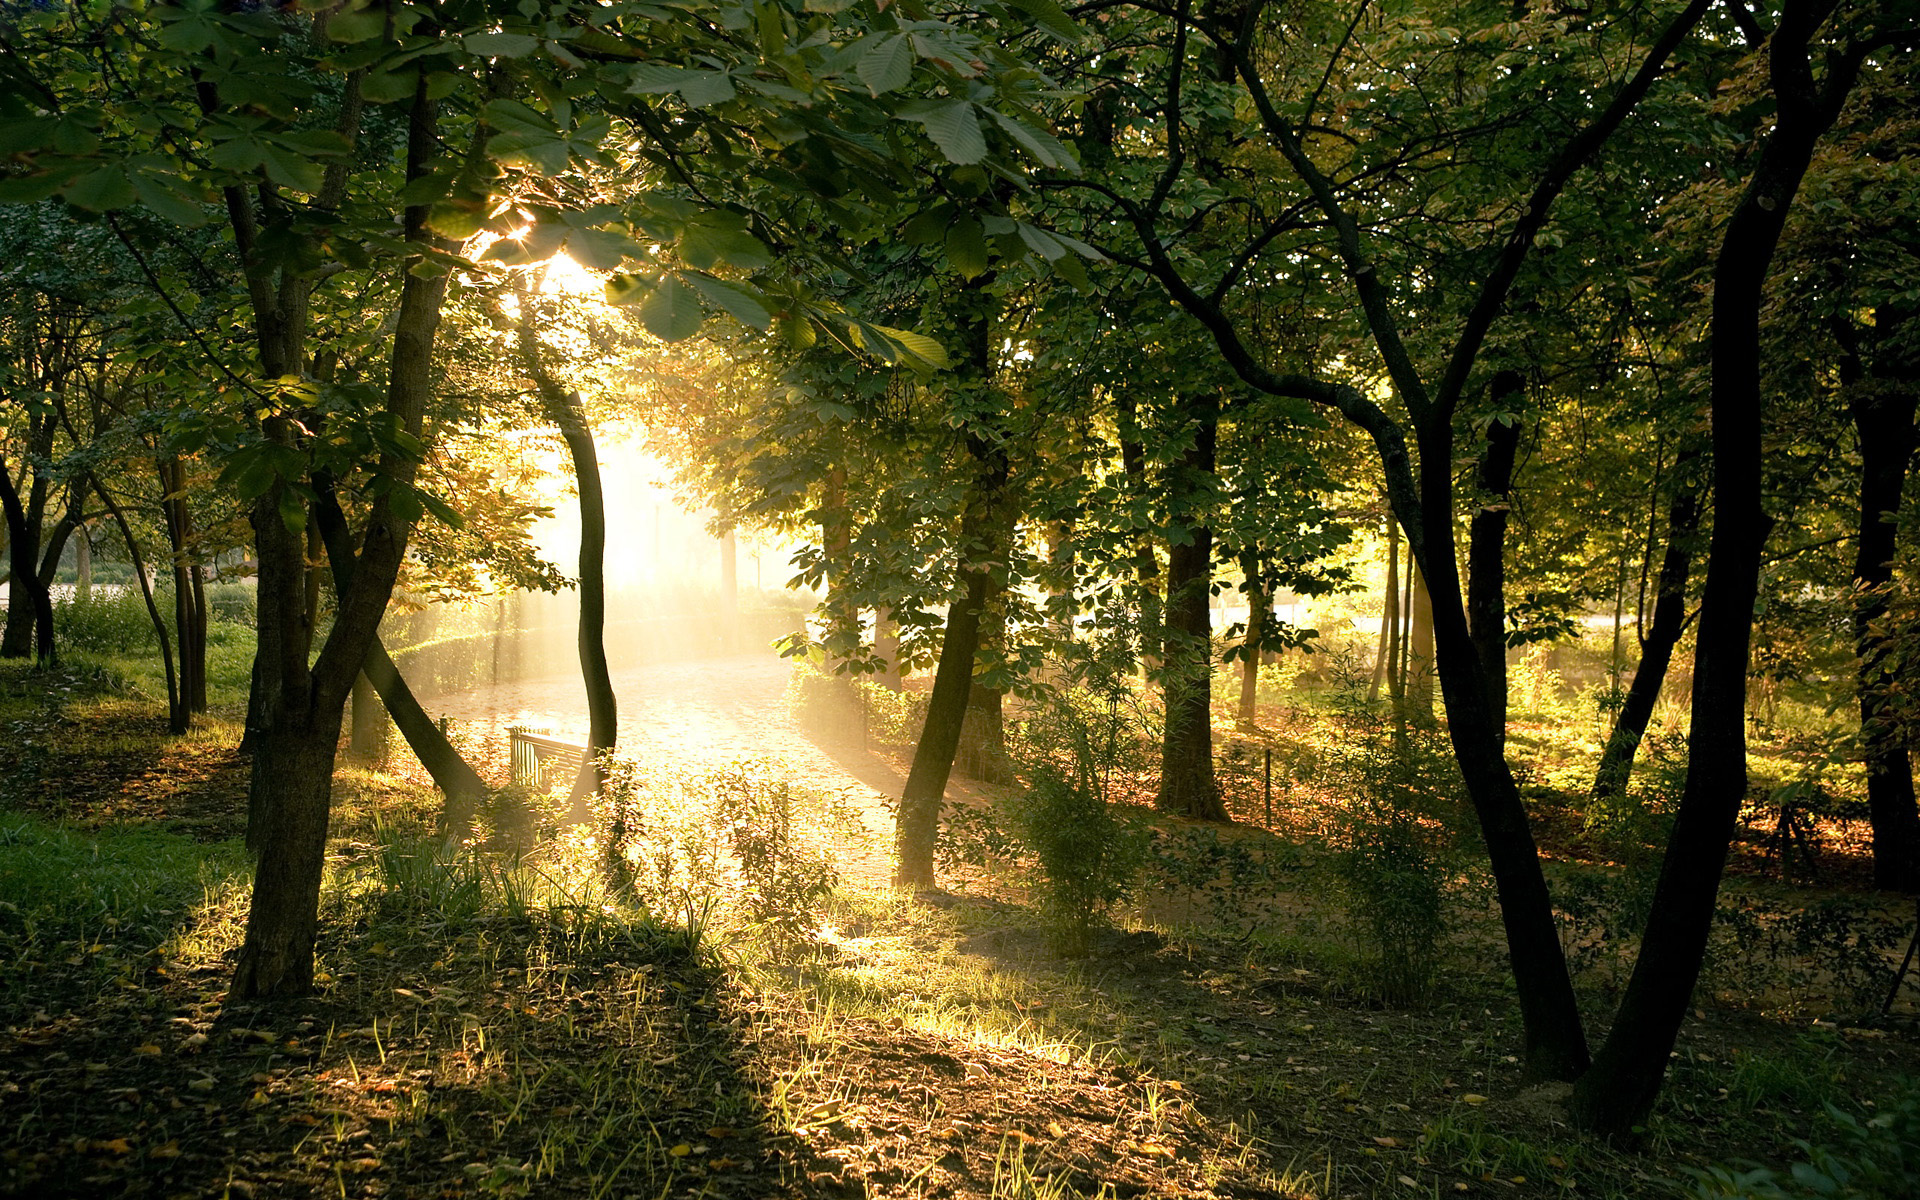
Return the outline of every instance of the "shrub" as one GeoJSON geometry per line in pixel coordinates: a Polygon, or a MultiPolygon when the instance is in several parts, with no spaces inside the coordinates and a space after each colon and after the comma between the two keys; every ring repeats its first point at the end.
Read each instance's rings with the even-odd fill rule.
{"type": "Polygon", "coordinates": [[[208,585],[206,591],[210,622],[222,622],[251,629],[257,625],[257,590],[253,582],[230,581],[208,585]]]}
{"type": "MultiPolygon", "coordinates": [[[[152,624],[143,599],[136,588],[128,587],[113,594],[99,588],[87,599],[74,599],[58,604],[54,611],[56,638],[61,647],[111,655],[137,655],[157,650],[152,624]]],[[[170,608],[162,607],[163,614],[170,612],[170,608]]]]}
{"type": "Polygon", "coordinates": [[[1804,1157],[1783,1173],[1769,1167],[1746,1165],[1744,1170],[1722,1165],[1689,1171],[1697,1180],[1696,1195],[1703,1200],[1905,1200],[1913,1195],[1914,1181],[1920,1174],[1920,1091],[1909,1091],[1881,1107],[1879,1113],[1864,1121],[1830,1104],[1825,1107],[1831,1131],[1819,1141],[1794,1139],[1804,1157]]]}

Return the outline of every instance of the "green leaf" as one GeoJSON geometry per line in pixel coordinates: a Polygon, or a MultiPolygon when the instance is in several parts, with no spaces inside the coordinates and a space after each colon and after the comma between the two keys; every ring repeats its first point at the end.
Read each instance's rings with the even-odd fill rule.
{"type": "Polygon", "coordinates": [[[915,59],[912,47],[907,37],[895,34],[883,38],[861,55],[856,69],[859,77],[874,97],[907,85],[910,80],[915,59]]]}
{"type": "Polygon", "coordinates": [[[207,223],[209,216],[203,204],[180,191],[177,181],[144,174],[132,175],[132,182],[140,203],[165,220],[186,228],[197,228],[207,223]]]}
{"type": "Polygon", "coordinates": [[[733,100],[737,94],[732,80],[725,72],[694,70],[661,63],[637,63],[628,68],[628,93],[633,94],[663,94],[677,91],[692,108],[733,100]]]}
{"type": "Polygon", "coordinates": [[[696,291],[669,274],[640,305],[639,316],[644,327],[655,336],[666,342],[682,340],[698,332],[704,322],[705,316],[696,291]]]}
{"type": "Polygon", "coordinates": [[[0,179],[0,203],[36,203],[59,192],[65,182],[65,176],[58,172],[44,172],[37,174],[0,179]]]}
{"type": "Polygon", "coordinates": [[[1013,5],[1033,19],[1035,25],[1064,42],[1077,43],[1084,37],[1084,32],[1055,0],[1012,0],[1013,5]]]}
{"type": "Polygon", "coordinates": [[[318,192],[323,185],[325,169],[322,164],[295,152],[277,145],[269,145],[264,149],[263,162],[268,178],[286,188],[310,195],[318,192]]]}
{"type": "Polygon", "coordinates": [[[606,229],[584,229],[575,231],[569,236],[566,245],[567,252],[580,266],[594,270],[615,270],[629,257],[645,258],[645,249],[624,232],[606,229]]]}
{"type": "Polygon", "coordinates": [[[462,240],[472,236],[483,228],[486,220],[486,206],[469,202],[450,201],[433,205],[429,210],[427,223],[430,228],[445,237],[462,240]]]}
{"type": "Polygon", "coordinates": [[[903,240],[912,245],[931,245],[942,240],[953,218],[954,210],[951,205],[942,203],[923,210],[908,221],[902,232],[903,240]]]}
{"type": "Polygon", "coordinates": [[[386,32],[386,15],[383,9],[364,7],[335,14],[327,21],[326,34],[329,39],[342,43],[354,43],[367,41],[380,36],[386,32]]]}
{"type": "Polygon", "coordinates": [[[403,69],[370,71],[363,76],[361,83],[361,93],[366,100],[376,103],[391,103],[410,98],[414,93],[418,82],[419,74],[417,70],[403,69]]]}
{"type": "Polygon", "coordinates": [[[1051,134],[994,110],[988,110],[993,120],[1042,165],[1062,169],[1077,169],[1077,163],[1069,150],[1051,134]]]}
{"type": "Polygon", "coordinates": [[[702,273],[688,273],[683,277],[690,283],[710,302],[744,324],[763,330],[767,329],[771,322],[771,313],[765,301],[754,293],[736,284],[702,273]]]}
{"type": "Polygon", "coordinates": [[[32,119],[0,121],[0,155],[10,155],[41,150],[51,145],[59,122],[53,118],[30,118],[32,119]]]}
{"type": "Polygon", "coordinates": [[[277,509],[283,523],[289,532],[297,534],[305,533],[308,517],[308,507],[299,493],[292,488],[282,488],[276,499],[277,509]]]}
{"type": "Polygon", "coordinates": [[[955,270],[965,279],[973,279],[985,273],[989,266],[989,252],[983,228],[980,222],[969,214],[956,220],[948,227],[945,240],[948,260],[955,270]]]}
{"type": "Polygon", "coordinates": [[[902,107],[900,114],[903,118],[918,121],[924,126],[928,135],[949,161],[962,165],[978,163],[986,156],[987,145],[971,102],[963,99],[951,99],[942,101],[924,101],[902,107]]]}
{"type": "Polygon", "coordinates": [[[136,202],[137,194],[123,167],[116,164],[99,168],[79,177],[63,191],[63,197],[70,203],[87,211],[101,212],[128,207],[136,202]]]}
{"type": "Polygon", "coordinates": [[[521,58],[533,53],[539,46],[538,39],[529,35],[504,33],[477,33],[467,35],[462,39],[464,48],[471,54],[495,58],[521,58]]]}
{"type": "Polygon", "coordinates": [[[455,530],[463,528],[465,523],[460,513],[444,501],[428,492],[416,489],[417,496],[428,512],[443,524],[455,530]]]}
{"type": "Polygon", "coordinates": [[[758,270],[771,265],[773,258],[767,247],[750,233],[742,229],[723,228],[707,223],[696,223],[688,227],[679,242],[678,247],[681,257],[688,265],[701,270],[707,270],[722,264],[746,270],[758,270]]]}

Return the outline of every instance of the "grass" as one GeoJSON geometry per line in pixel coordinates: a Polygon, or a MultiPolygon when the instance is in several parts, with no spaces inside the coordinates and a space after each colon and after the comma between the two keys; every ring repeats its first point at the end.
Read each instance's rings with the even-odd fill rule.
{"type": "MultiPolygon", "coordinates": [[[[0,665],[0,715],[23,739],[0,790],[0,1192],[37,1195],[546,1197],[707,1196],[1121,1197],[1683,1196],[1717,1163],[1806,1159],[1796,1140],[1851,1137],[1830,1110],[1871,1122],[1860,1100],[1894,1096],[1920,1057],[1904,1035],[1793,1020],[1753,986],[1763,961],[1732,971],[1690,1024],[1642,1152],[1594,1144],[1570,1132],[1554,1097],[1521,1079],[1511,993],[1484,960],[1498,945],[1484,896],[1459,892],[1428,1000],[1414,1009],[1382,1007],[1368,987],[1369,962],[1326,891],[1326,859],[1307,834],[1234,833],[1246,855],[1197,844],[1216,885],[1253,870],[1267,900],[1222,923],[1212,902],[1138,905],[1082,959],[1049,954],[1044,920],[1017,890],[973,884],[934,903],[844,886],[823,899],[807,884],[807,845],[841,836],[824,795],[763,788],[749,772],[647,792],[650,829],[732,847],[728,813],[750,811],[764,878],[801,881],[782,893],[723,852],[707,872],[631,860],[627,890],[610,886],[603,859],[580,838],[495,849],[451,848],[431,836],[435,797],[391,775],[343,768],[323,911],[319,994],[294,1004],[229,1006],[223,990],[244,923],[246,860],[239,849],[231,724],[213,721],[184,741],[162,737],[151,697],[84,663],[52,677],[0,665]],[[647,881],[709,902],[702,930],[678,923],[647,881]],[[764,906],[777,893],[809,908],[776,921],[764,906]],[[786,820],[801,833],[791,846],[766,837],[786,820]]],[[[1591,1008],[1605,1012],[1615,977],[1597,967],[1582,978],[1591,1008]]],[[[1612,879],[1626,868],[1566,865],[1612,879]]]]}

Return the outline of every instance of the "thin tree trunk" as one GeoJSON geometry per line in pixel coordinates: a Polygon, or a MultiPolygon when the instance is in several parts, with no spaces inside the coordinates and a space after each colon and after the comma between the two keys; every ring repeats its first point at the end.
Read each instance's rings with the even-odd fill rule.
{"type": "MultiPolygon", "coordinates": [[[[376,739],[383,754],[388,714],[443,796],[441,830],[449,835],[463,832],[490,790],[421,705],[376,634],[352,689],[353,719],[349,751],[369,758],[376,739]]],[[[316,478],[314,513],[320,529],[337,595],[346,596],[355,574],[350,533],[329,478],[316,478]]]]}
{"type": "Polygon", "coordinates": [[[580,505],[581,535],[578,566],[580,610],[577,644],[589,708],[589,732],[584,762],[569,799],[577,819],[585,816],[588,803],[603,792],[608,778],[605,757],[617,744],[617,699],[612,685],[604,642],[606,521],[604,491],[592,433],[579,394],[565,392],[546,369],[534,327],[534,297],[523,283],[519,288],[518,344],[523,367],[534,382],[548,419],[558,427],[570,453],[580,505]]]}
{"type": "MultiPolygon", "coordinates": [[[[976,431],[968,433],[966,443],[974,478],[960,522],[957,564],[965,595],[949,606],[940,655],[924,723],[897,814],[895,886],[919,891],[935,888],[934,855],[945,788],[953,767],[971,692],[981,625],[995,584],[994,571],[1005,567],[997,558],[1007,543],[1001,527],[1010,468],[1004,441],[976,431]]],[[[963,287],[953,309],[965,351],[953,384],[976,392],[975,400],[985,407],[992,398],[994,362],[991,337],[993,306],[989,274],[963,287]]]]}
{"type": "Polygon", "coordinates": [[[159,644],[168,697],[169,733],[184,734],[190,727],[190,713],[181,694],[175,671],[174,658],[165,623],[155,600],[144,561],[136,538],[121,509],[98,479],[94,477],[93,484],[104,505],[122,532],[136,579],[159,644]]]}
{"type": "Polygon", "coordinates": [[[1407,674],[1405,684],[1411,718],[1423,728],[1434,722],[1434,686],[1436,665],[1434,642],[1434,606],[1418,563],[1413,563],[1409,573],[1409,626],[1407,674]]]}
{"type": "Polygon", "coordinates": [[[179,646],[180,684],[182,699],[189,711],[206,711],[206,637],[203,590],[196,586],[197,563],[194,559],[193,534],[187,502],[184,468],[177,457],[160,458],[156,466],[161,493],[161,506],[169,541],[171,574],[174,582],[174,617],[179,646]]]}
{"type": "MultiPolygon", "coordinates": [[[[982,682],[977,673],[970,686],[954,767],[963,776],[987,783],[1005,786],[1018,782],[1005,739],[1004,690],[982,682]]],[[[1004,654],[1006,633],[1004,581],[992,575],[980,620],[975,659],[994,658],[1004,654]]],[[[987,548],[990,560],[999,561],[1005,553],[998,545],[987,548]]]]}
{"type": "Polygon", "coordinates": [[[93,584],[90,531],[83,525],[79,531],[80,539],[76,545],[76,599],[83,604],[91,601],[93,584]]]}
{"type": "Polygon", "coordinates": [[[1615,800],[1625,795],[1637,750],[1648,726],[1675,649],[1686,625],[1686,598],[1700,516],[1699,493],[1684,467],[1699,457],[1697,452],[1684,452],[1675,467],[1676,488],[1668,508],[1668,536],[1657,581],[1653,614],[1641,646],[1641,655],[1599,763],[1591,793],[1597,803],[1615,800]]]}
{"type": "MultiPolygon", "coordinates": [[[[1487,428],[1487,443],[1479,462],[1478,485],[1484,501],[1472,518],[1469,538],[1467,607],[1470,630],[1487,689],[1488,705],[1494,717],[1497,741],[1504,747],[1508,707],[1506,624],[1504,597],[1504,542],[1510,508],[1508,500],[1520,429],[1518,420],[1494,419],[1487,428]]],[[[1520,393],[1522,385],[1519,375],[1504,371],[1491,385],[1493,401],[1500,406],[1520,393]]]]}
{"type": "MultiPolygon", "coordinates": [[[[1157,557],[1152,537],[1144,535],[1135,542],[1134,561],[1139,603],[1139,651],[1143,671],[1149,680],[1160,670],[1163,651],[1163,614],[1157,557]]],[[[1145,454],[1138,422],[1137,404],[1124,392],[1116,398],[1123,476],[1132,495],[1144,495],[1148,487],[1145,454]]]]}
{"type": "Polygon", "coordinates": [[[899,626],[890,608],[883,606],[875,610],[875,653],[884,666],[875,679],[877,683],[891,691],[900,692],[903,687],[903,674],[900,661],[899,626]]]}
{"type": "Polygon", "coordinates": [[[1214,772],[1211,719],[1211,524],[1207,508],[1216,462],[1217,410],[1209,405],[1201,408],[1193,444],[1171,475],[1168,520],[1186,536],[1170,535],[1165,648],[1165,697],[1160,786],[1154,804],[1161,810],[1201,820],[1231,822],[1214,772]]]}
{"type": "Polygon", "coordinates": [[[1264,588],[1257,553],[1249,552],[1242,559],[1248,608],[1245,634],[1241,647],[1241,675],[1239,700],[1236,720],[1237,728],[1243,732],[1255,732],[1258,728],[1258,683],[1262,649],[1271,615],[1272,598],[1264,588]]]}
{"type": "Polygon", "coordinates": [[[1697,643],[1687,775],[1635,968],[1609,1035],[1575,1089],[1571,1108],[1578,1123],[1599,1134],[1623,1135],[1644,1122],[1659,1091],[1703,961],[1725,860],[1746,790],[1745,705],[1753,606],[1758,594],[1760,558],[1770,523],[1762,504],[1761,312],[1766,282],[1784,223],[1819,137],[1830,127],[1858,74],[1860,57],[1828,53],[1824,79],[1816,84],[1809,61],[1809,43],[1833,8],[1830,0],[1809,4],[1789,1],[1769,45],[1769,68],[1778,110],[1749,183],[1727,226],[1715,267],[1710,331],[1714,525],[1697,643]]]}
{"type": "Polygon", "coordinates": [[[933,858],[944,794],[959,744],[970,694],[981,623],[992,589],[994,529],[1000,518],[998,510],[1009,472],[1003,447],[975,435],[967,439],[978,479],[961,524],[960,556],[966,596],[950,606],[924,724],[903,793],[897,820],[895,886],[923,890],[935,887],[933,858]]]}
{"type": "Polygon", "coordinates": [[[1397,695],[1397,679],[1399,603],[1398,561],[1399,553],[1399,525],[1396,516],[1389,510],[1387,517],[1388,554],[1384,587],[1382,621],[1375,667],[1367,698],[1369,704],[1377,703],[1383,681],[1387,683],[1390,697],[1397,695]]]}

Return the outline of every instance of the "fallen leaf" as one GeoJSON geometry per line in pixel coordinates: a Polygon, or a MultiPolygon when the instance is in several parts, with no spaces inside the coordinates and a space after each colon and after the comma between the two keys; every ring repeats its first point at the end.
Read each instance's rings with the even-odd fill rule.
{"type": "Polygon", "coordinates": [[[1396,1180],[1402,1184],[1411,1187],[1418,1187],[1418,1181],[1412,1177],[1405,1175],[1399,1175],[1396,1180]]]}
{"type": "Polygon", "coordinates": [[[680,1143],[670,1148],[669,1153],[672,1157],[681,1158],[689,1156],[692,1151],[691,1145],[687,1143],[680,1143]]]}
{"type": "Polygon", "coordinates": [[[1489,1098],[1484,1095],[1472,1093],[1461,1095],[1460,1099],[1463,1103],[1474,1105],[1485,1103],[1489,1098]]]}
{"type": "Polygon", "coordinates": [[[157,1045],[149,1043],[136,1047],[134,1053],[141,1055],[157,1056],[162,1053],[161,1048],[157,1045]]]}
{"type": "Polygon", "coordinates": [[[176,1140],[169,1142],[148,1152],[150,1158],[172,1158],[180,1156],[182,1152],[176,1140]]]}
{"type": "Polygon", "coordinates": [[[1385,1147],[1397,1147],[1400,1143],[1396,1137],[1388,1136],[1377,1136],[1372,1139],[1377,1145],[1385,1147]]]}

